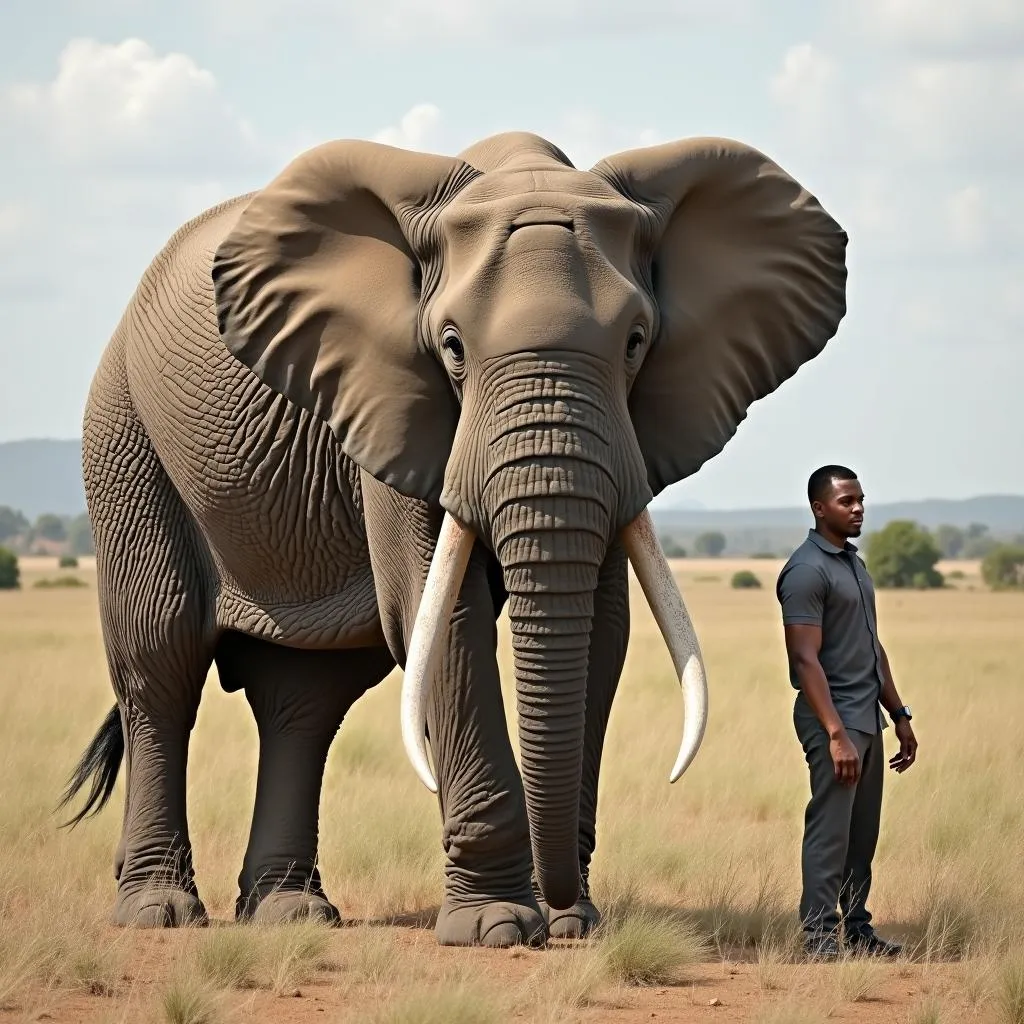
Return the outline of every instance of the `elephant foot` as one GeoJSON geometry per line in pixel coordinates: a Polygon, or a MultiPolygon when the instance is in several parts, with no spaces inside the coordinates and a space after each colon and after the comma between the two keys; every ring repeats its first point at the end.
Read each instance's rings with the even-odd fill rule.
{"type": "Polygon", "coordinates": [[[311,920],[332,927],[341,924],[341,913],[322,895],[305,890],[272,891],[264,897],[240,898],[236,901],[236,921],[249,921],[258,925],[273,925],[311,920]]]}
{"type": "Polygon", "coordinates": [[[569,909],[553,911],[546,904],[542,906],[548,925],[549,936],[553,939],[582,939],[589,935],[601,923],[602,914],[589,898],[582,898],[569,909]]]}
{"type": "Polygon", "coordinates": [[[202,927],[208,924],[207,910],[195,893],[171,886],[159,886],[128,893],[119,892],[113,915],[114,924],[121,927],[142,928],[202,927]]]}
{"type": "Polygon", "coordinates": [[[535,901],[529,899],[522,902],[496,901],[472,905],[454,905],[445,900],[440,911],[434,932],[440,945],[457,946],[507,947],[521,945],[540,947],[546,943],[547,932],[543,914],[535,901]]]}

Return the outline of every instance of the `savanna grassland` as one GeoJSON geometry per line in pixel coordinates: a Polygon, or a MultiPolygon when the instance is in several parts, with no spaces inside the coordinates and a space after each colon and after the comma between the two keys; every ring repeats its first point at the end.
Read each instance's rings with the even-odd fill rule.
{"type": "MultiPolygon", "coordinates": [[[[779,563],[746,562],[765,584],[761,590],[731,590],[728,579],[740,563],[683,561],[675,566],[705,651],[711,700],[708,732],[696,761],[675,786],[666,781],[679,742],[682,708],[669,657],[636,588],[630,652],[610,726],[600,794],[598,845],[592,873],[595,899],[608,914],[604,935],[577,945],[557,942],[545,951],[439,949],[430,930],[441,893],[440,826],[434,798],[416,780],[400,744],[397,671],[355,706],[331,751],[322,806],[321,859],[325,887],[352,925],[334,931],[304,925],[262,931],[230,924],[254,791],[257,733],[243,696],[223,694],[211,673],[192,741],[188,795],[198,883],[214,923],[207,929],[164,933],[123,931],[106,924],[114,893],[112,856],[120,824],[122,781],[103,815],[67,833],[52,813],[69,771],[112,702],[100,641],[94,573],[83,561],[80,588],[38,588],[34,583],[59,575],[53,563],[25,559],[22,590],[0,595],[0,1020],[166,1021],[178,1024],[254,1021],[348,1021],[488,1024],[492,1021],[754,1021],[983,1022],[1024,1024],[1024,626],[1024,594],[987,592],[970,564],[951,590],[879,593],[880,625],[902,695],[914,707],[920,762],[902,777],[888,774],[872,906],[879,932],[908,941],[908,955],[897,963],[800,964],[794,956],[802,813],[807,794],[806,769],[791,726],[791,701],[773,587],[779,563]]],[[[502,630],[501,659],[510,665],[508,635],[502,630]]]]}

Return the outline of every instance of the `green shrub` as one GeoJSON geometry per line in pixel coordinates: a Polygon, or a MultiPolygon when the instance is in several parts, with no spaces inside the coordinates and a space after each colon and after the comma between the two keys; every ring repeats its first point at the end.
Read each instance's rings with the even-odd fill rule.
{"type": "Polygon", "coordinates": [[[78,559],[72,555],[62,555],[59,560],[58,567],[62,569],[69,569],[78,568],[78,559]]]}
{"type": "Polygon", "coordinates": [[[687,558],[687,552],[685,548],[681,545],[671,536],[663,536],[659,538],[664,553],[667,558],[687,558]]]}
{"type": "Polygon", "coordinates": [[[920,589],[939,588],[944,585],[943,576],[934,567],[942,555],[932,535],[917,523],[907,520],[895,520],[888,523],[883,529],[868,536],[866,547],[866,564],[876,585],[886,588],[913,588],[920,589]]]}
{"type": "Polygon", "coordinates": [[[0,547],[0,589],[17,589],[20,585],[20,571],[17,556],[9,549],[0,547]]]}
{"type": "Polygon", "coordinates": [[[982,561],[981,572],[984,582],[993,589],[1015,589],[1024,587],[1024,545],[1008,544],[1001,544],[992,549],[982,561]]]}
{"type": "Polygon", "coordinates": [[[42,579],[35,582],[33,586],[40,589],[83,588],[87,586],[85,582],[77,577],[71,576],[65,576],[49,579],[42,579]]]}
{"type": "Polygon", "coordinates": [[[699,535],[694,542],[695,551],[699,556],[717,558],[723,553],[727,545],[726,537],[719,531],[708,531],[699,535]]]}
{"type": "Polygon", "coordinates": [[[731,582],[732,589],[759,589],[762,585],[758,576],[749,570],[739,570],[732,575],[731,582]]]}

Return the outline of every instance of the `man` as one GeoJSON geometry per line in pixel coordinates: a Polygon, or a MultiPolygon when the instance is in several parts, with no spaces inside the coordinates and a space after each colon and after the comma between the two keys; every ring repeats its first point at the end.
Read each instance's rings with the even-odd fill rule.
{"type": "Polygon", "coordinates": [[[797,692],[792,719],[810,770],[811,797],[806,809],[802,854],[802,892],[800,911],[806,954],[815,959],[835,959],[841,955],[837,903],[842,911],[842,937],[848,950],[883,956],[897,956],[902,948],[875,935],[866,905],[871,883],[871,865],[878,839],[883,779],[882,706],[892,718],[901,749],[888,763],[899,774],[915,763],[917,748],[910,712],[897,693],[887,656],[878,636],[874,590],[868,571],[849,538],[861,535],[865,499],[855,472],[833,464],[815,471],[808,480],[808,499],[816,523],[780,572],[776,592],[781,606],[791,683],[797,692]]]}

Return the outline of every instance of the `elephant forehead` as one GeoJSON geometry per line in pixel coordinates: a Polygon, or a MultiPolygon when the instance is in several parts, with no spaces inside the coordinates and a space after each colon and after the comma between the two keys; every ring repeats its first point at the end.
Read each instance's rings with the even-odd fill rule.
{"type": "Polygon", "coordinates": [[[544,223],[547,216],[552,223],[568,222],[576,233],[601,238],[605,245],[617,241],[630,245],[637,222],[636,208],[600,178],[588,173],[566,168],[555,169],[545,168],[494,172],[480,176],[468,185],[443,211],[440,221],[445,236],[457,245],[479,246],[507,234],[516,226],[525,222],[544,223]]]}
{"type": "Polygon", "coordinates": [[[465,253],[465,259],[453,258],[447,268],[447,279],[437,303],[438,315],[456,321],[488,357],[520,348],[548,348],[573,349],[600,354],[604,328],[617,338],[645,311],[645,298],[630,276],[628,266],[620,266],[591,240],[560,224],[531,222],[513,231],[491,248],[465,253]]]}
{"type": "Polygon", "coordinates": [[[630,203],[594,176],[569,169],[544,168],[489,173],[475,180],[448,207],[440,219],[444,238],[444,283],[434,307],[435,327],[445,318],[458,323],[483,356],[499,355],[522,348],[578,350],[601,354],[603,327],[619,342],[633,321],[647,313],[646,300],[633,276],[637,215],[630,203]]]}

